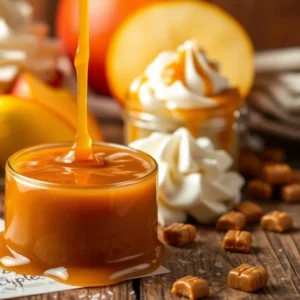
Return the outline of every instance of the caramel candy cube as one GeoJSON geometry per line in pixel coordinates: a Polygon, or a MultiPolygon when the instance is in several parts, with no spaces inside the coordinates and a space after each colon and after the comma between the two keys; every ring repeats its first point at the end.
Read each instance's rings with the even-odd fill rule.
{"type": "Polygon", "coordinates": [[[251,201],[244,201],[235,207],[235,210],[240,212],[244,214],[246,216],[247,222],[255,222],[260,221],[261,217],[263,216],[263,212],[260,206],[251,201]]]}
{"type": "Polygon", "coordinates": [[[209,295],[209,287],[207,281],[200,278],[189,275],[179,279],[174,283],[171,291],[172,293],[177,295],[186,297],[192,300],[198,299],[202,297],[205,297],[209,295]]]}
{"type": "Polygon", "coordinates": [[[263,216],[261,220],[261,228],[267,230],[271,231],[280,232],[280,233],[293,228],[293,220],[291,216],[284,212],[277,211],[273,211],[263,216]]]}
{"type": "Polygon", "coordinates": [[[248,264],[243,264],[238,267],[230,271],[228,275],[228,286],[235,289],[241,290],[245,292],[254,292],[261,288],[263,288],[267,285],[268,281],[268,274],[265,268],[252,266],[248,264]]]}
{"type": "Polygon", "coordinates": [[[262,163],[253,153],[247,152],[246,153],[242,153],[239,158],[239,162],[238,165],[239,171],[244,177],[249,178],[258,178],[261,173],[262,167],[262,163]]]}
{"type": "Polygon", "coordinates": [[[189,224],[175,223],[171,225],[164,229],[163,233],[164,239],[166,243],[175,247],[180,247],[191,242],[195,240],[196,236],[196,230],[195,226],[189,224]]]}
{"type": "Polygon", "coordinates": [[[271,184],[285,184],[290,183],[293,178],[293,173],[290,167],[286,164],[276,164],[272,165],[273,164],[264,166],[263,171],[263,177],[265,181],[271,184]]]}
{"type": "Polygon", "coordinates": [[[298,170],[293,170],[292,181],[292,182],[296,183],[300,183],[300,171],[298,170]]]}
{"type": "Polygon", "coordinates": [[[282,199],[286,202],[289,203],[300,201],[300,184],[295,183],[293,184],[287,185],[282,187],[281,192],[282,199]]]}
{"type": "Polygon", "coordinates": [[[241,231],[231,230],[227,232],[225,236],[222,244],[222,248],[226,251],[232,252],[247,253],[250,251],[252,242],[252,235],[251,233],[246,231],[241,231]]]}
{"type": "Polygon", "coordinates": [[[247,187],[248,195],[255,198],[263,200],[270,200],[273,192],[273,188],[270,184],[258,179],[254,179],[256,180],[252,180],[249,182],[247,187]]]}
{"type": "Polygon", "coordinates": [[[263,153],[262,154],[262,159],[265,161],[270,162],[283,163],[285,160],[285,151],[284,153],[283,149],[277,148],[268,148],[270,149],[265,149],[263,153]]]}
{"type": "Polygon", "coordinates": [[[240,212],[233,211],[229,211],[231,212],[226,213],[219,218],[217,222],[216,227],[219,230],[227,231],[230,230],[241,230],[245,227],[246,223],[246,216],[240,212]]]}

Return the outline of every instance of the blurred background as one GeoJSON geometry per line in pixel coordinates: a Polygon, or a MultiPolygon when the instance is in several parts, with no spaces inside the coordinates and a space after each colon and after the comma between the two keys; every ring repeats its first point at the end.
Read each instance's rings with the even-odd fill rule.
{"type": "MultiPolygon", "coordinates": [[[[297,46],[300,46],[300,36],[297,32],[300,27],[300,0],[212,0],[211,2],[216,4],[223,8],[240,22],[248,32],[254,43],[255,49],[260,50],[297,46]]],[[[58,0],[29,0],[35,7],[35,19],[45,21],[52,26],[52,34],[54,34],[54,21],[58,0]]]]}

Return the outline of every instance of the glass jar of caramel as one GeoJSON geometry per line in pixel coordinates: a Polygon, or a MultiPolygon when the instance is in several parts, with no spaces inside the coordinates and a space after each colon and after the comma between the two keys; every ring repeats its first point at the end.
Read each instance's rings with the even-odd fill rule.
{"type": "Polygon", "coordinates": [[[5,231],[0,232],[0,264],[3,269],[23,274],[46,275],[60,282],[77,286],[100,286],[116,283],[132,277],[150,273],[161,265],[165,249],[157,236],[157,164],[154,159],[145,153],[117,145],[101,143],[93,143],[93,153],[98,159],[103,159],[104,164],[99,167],[85,162],[75,163],[61,163],[60,159],[71,149],[72,143],[43,145],[21,150],[9,158],[6,168],[5,231]]]}

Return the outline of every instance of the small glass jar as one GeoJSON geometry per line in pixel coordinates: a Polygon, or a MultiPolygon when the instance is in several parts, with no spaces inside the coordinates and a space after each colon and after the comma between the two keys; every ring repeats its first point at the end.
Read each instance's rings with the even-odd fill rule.
{"type": "Polygon", "coordinates": [[[6,170],[5,231],[0,234],[0,257],[10,256],[23,257],[20,265],[6,266],[1,259],[2,268],[22,274],[35,275],[43,275],[46,270],[55,270],[62,266],[68,278],[53,277],[53,279],[69,284],[80,286],[95,286],[111,284],[151,272],[160,266],[163,260],[164,248],[157,236],[157,193],[156,189],[157,173],[157,165],[154,159],[145,153],[114,144],[95,143],[93,147],[109,147],[121,152],[126,151],[139,158],[148,162],[152,167],[143,177],[132,180],[110,184],[99,184],[91,186],[70,185],[62,183],[52,183],[30,178],[18,172],[15,167],[19,163],[28,159],[28,155],[35,156],[41,151],[47,150],[70,149],[71,144],[43,145],[22,150],[11,156],[7,163],[6,170]]]}
{"type": "Polygon", "coordinates": [[[168,133],[172,133],[181,127],[187,128],[195,138],[202,137],[208,137],[218,149],[222,149],[231,154],[233,158],[237,158],[239,147],[239,123],[240,115],[239,111],[241,100],[237,90],[233,89],[212,99],[216,102],[216,106],[207,108],[183,109],[165,110],[158,113],[149,111],[145,111],[136,102],[129,99],[127,108],[124,114],[125,126],[125,135],[126,143],[129,144],[135,140],[147,137],[154,132],[168,133]]]}

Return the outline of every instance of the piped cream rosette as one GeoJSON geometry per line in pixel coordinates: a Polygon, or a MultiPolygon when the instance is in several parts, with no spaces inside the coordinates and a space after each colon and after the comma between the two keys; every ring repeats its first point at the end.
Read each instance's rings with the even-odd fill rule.
{"type": "Polygon", "coordinates": [[[185,222],[189,214],[193,217],[200,223],[210,223],[216,220],[222,214],[228,211],[240,201],[241,193],[241,189],[244,183],[243,178],[237,173],[229,170],[233,162],[232,158],[224,150],[216,150],[211,141],[207,138],[202,138],[194,139],[186,128],[180,128],[173,134],[154,133],[149,137],[135,141],[129,146],[148,153],[157,160],[159,167],[159,190],[158,209],[159,223],[163,225],[167,225],[177,222],[185,222]]]}
{"type": "Polygon", "coordinates": [[[211,98],[231,88],[227,79],[220,74],[220,67],[218,63],[209,60],[205,52],[201,48],[196,40],[189,40],[178,47],[177,51],[165,51],[159,54],[155,60],[150,64],[143,75],[135,79],[130,88],[130,95],[137,94],[140,102],[143,108],[150,111],[156,111],[164,108],[171,109],[183,109],[206,108],[216,107],[217,103],[211,98]]]}

